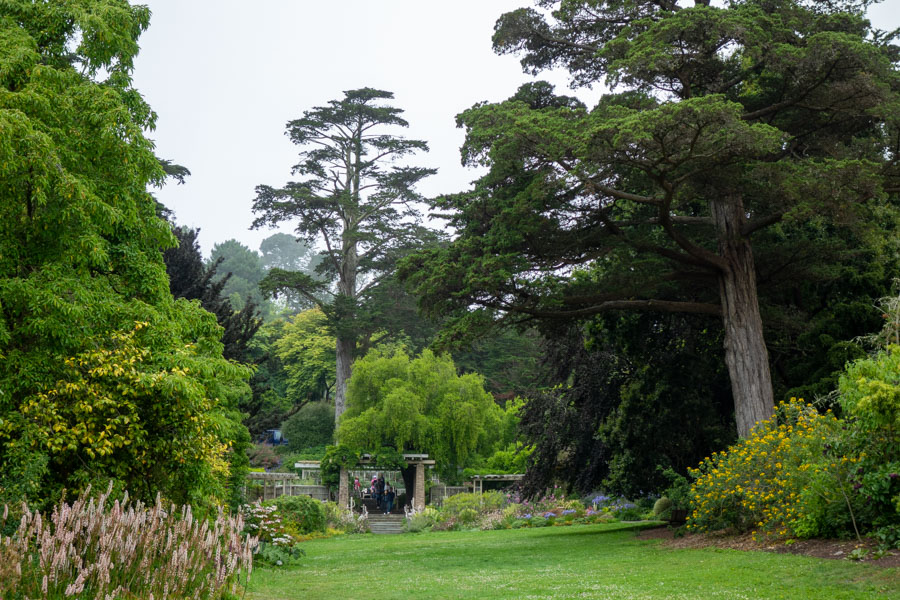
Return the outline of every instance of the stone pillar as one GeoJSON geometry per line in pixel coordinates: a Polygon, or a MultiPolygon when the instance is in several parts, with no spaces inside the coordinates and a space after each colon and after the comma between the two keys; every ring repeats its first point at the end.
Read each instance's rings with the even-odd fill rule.
{"type": "Polygon", "coordinates": [[[349,509],[349,498],[348,477],[346,468],[342,466],[340,470],[339,492],[338,497],[338,505],[342,508],[349,509]]]}
{"type": "Polygon", "coordinates": [[[415,482],[414,494],[413,499],[414,503],[413,508],[417,511],[422,511],[425,507],[425,465],[421,462],[416,463],[415,482]]]}

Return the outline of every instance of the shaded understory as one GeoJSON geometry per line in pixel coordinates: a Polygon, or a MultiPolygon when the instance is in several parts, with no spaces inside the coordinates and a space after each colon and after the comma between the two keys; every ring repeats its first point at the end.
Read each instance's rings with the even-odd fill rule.
{"type": "Polygon", "coordinates": [[[311,541],[304,546],[307,554],[300,566],[279,570],[255,569],[248,599],[396,599],[495,598],[551,599],[576,598],[659,599],[725,598],[730,599],[792,599],[815,598],[848,599],[900,598],[900,569],[885,569],[871,565],[778,554],[715,549],[668,549],[657,540],[637,540],[633,525],[617,524],[475,532],[411,534],[395,536],[351,536],[311,541]]]}

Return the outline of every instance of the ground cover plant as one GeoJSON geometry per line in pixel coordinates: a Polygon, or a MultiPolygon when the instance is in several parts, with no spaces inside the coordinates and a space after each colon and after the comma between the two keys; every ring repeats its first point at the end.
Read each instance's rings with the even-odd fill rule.
{"type": "Polygon", "coordinates": [[[252,569],[252,552],[257,539],[241,534],[243,523],[240,516],[232,518],[220,511],[214,519],[196,519],[189,506],[164,505],[159,497],[153,506],[130,501],[127,496],[120,500],[110,499],[111,487],[96,498],[85,493],[71,504],[60,502],[50,514],[4,506],[0,520],[0,532],[0,599],[39,598],[46,600],[73,598],[80,600],[178,598],[228,599],[240,592],[252,569]]]}
{"type": "Polygon", "coordinates": [[[255,570],[247,596],[248,600],[279,599],[364,598],[374,595],[380,599],[409,598],[571,598],[575,597],[663,599],[728,598],[776,599],[831,598],[847,600],[896,597],[900,592],[898,569],[881,569],[872,565],[765,553],[711,550],[669,550],[655,541],[639,541],[634,534],[637,525],[615,524],[474,532],[448,532],[390,536],[345,536],[307,542],[302,566],[276,570],[264,568],[255,570]]]}

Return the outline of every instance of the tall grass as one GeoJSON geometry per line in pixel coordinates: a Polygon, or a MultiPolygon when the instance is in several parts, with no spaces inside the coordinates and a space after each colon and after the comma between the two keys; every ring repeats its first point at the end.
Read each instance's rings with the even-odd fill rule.
{"type": "MultiPolygon", "coordinates": [[[[23,507],[18,526],[10,536],[0,535],[0,600],[16,598],[54,600],[58,599],[103,600],[223,599],[233,597],[248,582],[252,567],[252,551],[256,544],[256,538],[242,537],[242,516],[229,517],[220,510],[214,520],[194,518],[190,506],[165,508],[159,496],[153,506],[124,499],[110,501],[110,489],[96,498],[89,497],[89,489],[70,505],[61,501],[48,516],[23,507]]],[[[9,507],[3,506],[0,531],[4,530],[10,515],[9,507]]]]}

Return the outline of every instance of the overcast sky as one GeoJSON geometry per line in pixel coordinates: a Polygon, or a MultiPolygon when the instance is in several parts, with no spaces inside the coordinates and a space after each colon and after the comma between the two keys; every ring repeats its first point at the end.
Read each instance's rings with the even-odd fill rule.
{"type": "MultiPolygon", "coordinates": [[[[159,116],[157,130],[149,134],[156,142],[158,155],[188,167],[192,173],[183,186],[170,183],[156,194],[181,224],[201,228],[200,243],[206,255],[215,243],[234,238],[254,249],[273,230],[248,230],[254,217],[251,208],[256,184],[280,186],[290,179],[290,167],[296,163],[297,151],[284,134],[286,121],[300,117],[304,110],[342,97],[342,91],[369,86],[391,91],[410,124],[405,136],[429,142],[430,152],[409,163],[440,169],[418,188],[426,197],[464,189],[478,174],[460,166],[459,149],[464,134],[455,127],[455,115],[481,100],[498,101],[511,96],[520,84],[536,79],[523,74],[515,56],[496,56],[491,49],[492,26],[502,13],[533,4],[530,0],[456,0],[450,3],[419,0],[143,0],[153,13],[149,30],[140,38],[141,51],[135,67],[135,85],[159,116]]],[[[877,25],[886,29],[900,26],[900,0],[887,0],[869,13],[877,25]]],[[[540,78],[556,83],[558,92],[567,93],[565,73],[541,74],[540,78]]],[[[590,105],[602,90],[575,92],[590,105]]]]}

